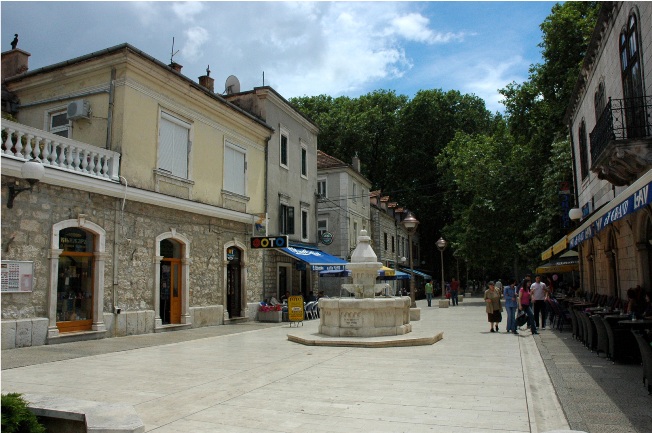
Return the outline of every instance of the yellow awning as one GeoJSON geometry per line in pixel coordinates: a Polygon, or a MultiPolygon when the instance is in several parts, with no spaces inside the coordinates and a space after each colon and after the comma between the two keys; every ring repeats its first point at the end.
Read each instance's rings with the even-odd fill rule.
{"type": "Polygon", "coordinates": [[[396,275],[395,273],[395,269],[390,268],[385,266],[381,266],[383,267],[379,270],[382,271],[383,275],[388,277],[392,277],[396,275]]]}
{"type": "Polygon", "coordinates": [[[553,256],[557,255],[567,249],[568,245],[568,237],[564,236],[552,246],[545,250],[541,255],[541,260],[550,260],[553,256]]]}
{"type": "Polygon", "coordinates": [[[550,247],[541,254],[541,260],[548,260],[552,257],[553,253],[553,251],[552,247],[550,247]]]}
{"type": "Polygon", "coordinates": [[[536,271],[537,274],[554,273],[561,273],[577,271],[579,270],[578,264],[565,264],[561,265],[547,264],[537,268],[536,271]]]}

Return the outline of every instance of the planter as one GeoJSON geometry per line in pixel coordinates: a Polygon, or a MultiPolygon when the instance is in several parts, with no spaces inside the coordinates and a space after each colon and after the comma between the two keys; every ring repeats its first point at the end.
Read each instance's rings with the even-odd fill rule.
{"type": "Polygon", "coordinates": [[[258,319],[256,319],[260,322],[269,322],[280,323],[282,320],[282,311],[271,311],[265,312],[259,311],[258,314],[258,319]]]}

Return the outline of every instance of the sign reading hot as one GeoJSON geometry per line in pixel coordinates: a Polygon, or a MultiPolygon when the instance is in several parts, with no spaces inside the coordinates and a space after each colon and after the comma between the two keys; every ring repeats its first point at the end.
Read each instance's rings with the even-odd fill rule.
{"type": "Polygon", "coordinates": [[[279,248],[283,248],[288,246],[288,236],[269,236],[267,237],[251,237],[250,245],[252,249],[260,249],[279,248]]]}

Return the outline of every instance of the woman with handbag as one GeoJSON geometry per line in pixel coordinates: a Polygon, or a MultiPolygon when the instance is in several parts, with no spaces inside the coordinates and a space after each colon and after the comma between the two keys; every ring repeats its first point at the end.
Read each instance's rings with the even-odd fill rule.
{"type": "Polygon", "coordinates": [[[498,332],[499,328],[498,323],[502,321],[500,294],[498,290],[495,288],[493,280],[488,283],[489,287],[484,294],[484,299],[486,303],[486,311],[490,325],[490,332],[498,332]]]}

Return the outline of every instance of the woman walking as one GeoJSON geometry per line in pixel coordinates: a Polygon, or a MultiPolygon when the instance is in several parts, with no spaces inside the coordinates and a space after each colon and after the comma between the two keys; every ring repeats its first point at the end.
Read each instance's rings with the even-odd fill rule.
{"type": "Polygon", "coordinates": [[[513,279],[509,285],[505,287],[503,292],[505,300],[505,305],[507,317],[507,332],[511,332],[518,335],[516,322],[515,318],[515,314],[518,307],[517,280],[513,279]]]}
{"type": "Polygon", "coordinates": [[[520,288],[518,300],[519,306],[519,310],[523,310],[527,314],[529,326],[533,335],[538,334],[533,312],[531,307],[532,301],[532,296],[530,292],[530,282],[527,280],[525,280],[522,287],[520,288]]]}
{"type": "Polygon", "coordinates": [[[484,294],[484,299],[486,303],[486,310],[488,318],[488,322],[490,323],[490,332],[498,332],[499,329],[498,324],[502,319],[501,311],[500,298],[500,293],[496,289],[493,281],[490,281],[488,285],[489,287],[484,294]]]}

